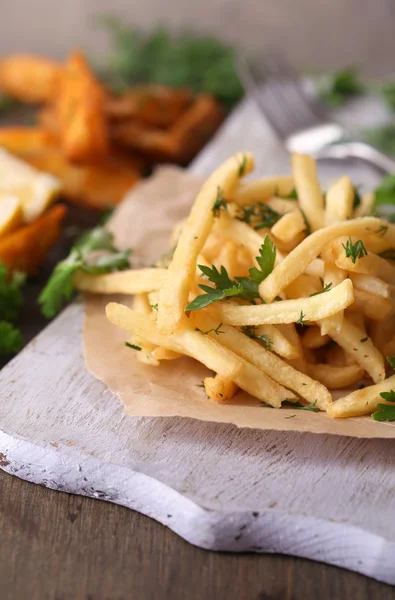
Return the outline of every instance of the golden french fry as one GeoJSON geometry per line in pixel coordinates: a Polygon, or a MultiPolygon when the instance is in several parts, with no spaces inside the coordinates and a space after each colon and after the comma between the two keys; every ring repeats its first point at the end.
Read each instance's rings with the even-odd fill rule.
{"type": "Polygon", "coordinates": [[[305,348],[302,346],[301,339],[298,333],[295,325],[293,323],[289,324],[281,324],[276,326],[280,331],[296,349],[298,353],[297,357],[291,359],[287,359],[288,364],[299,371],[306,374],[307,371],[306,364],[305,348]]]}
{"type": "Polygon", "coordinates": [[[326,364],[314,364],[312,365],[308,365],[308,371],[309,375],[319,381],[329,389],[343,389],[359,382],[363,378],[364,370],[359,364],[353,364],[346,366],[333,366],[326,364]]]}
{"type": "Polygon", "coordinates": [[[379,396],[383,392],[389,392],[395,389],[395,375],[377,384],[352,392],[348,395],[341,398],[332,403],[327,409],[328,415],[334,418],[343,418],[359,416],[371,413],[375,411],[378,403],[383,404],[391,404],[379,396]]]}
{"type": "Polygon", "coordinates": [[[18,55],[11,55],[3,59],[0,64],[0,86],[3,92],[26,103],[38,103],[53,102],[56,98],[59,86],[59,82],[62,72],[62,68],[60,64],[46,58],[30,55],[16,54],[18,55]]]}
{"type": "Polygon", "coordinates": [[[361,328],[351,323],[349,319],[345,318],[343,324],[341,332],[329,331],[328,333],[332,339],[348,353],[353,356],[356,361],[363,367],[376,384],[385,378],[385,373],[384,360],[382,355],[379,351],[373,344],[371,340],[361,328]]]}
{"type": "Polygon", "coordinates": [[[392,285],[395,285],[395,266],[390,263],[389,261],[374,254],[369,254],[361,258],[357,258],[355,262],[344,254],[339,252],[335,262],[338,267],[353,273],[359,273],[375,277],[386,281],[392,285]]]}
{"type": "MultiPolygon", "coordinates": [[[[260,284],[259,289],[260,296],[267,302],[272,302],[274,298],[278,295],[297,277],[304,272],[310,263],[321,254],[327,244],[328,244],[335,238],[344,235],[357,235],[368,228],[378,227],[384,223],[382,220],[371,217],[366,217],[337,224],[315,232],[309,236],[291,252],[277,265],[269,276],[260,284]]],[[[393,232],[390,225],[385,234],[389,238],[395,235],[395,227],[393,232]]]]}
{"type": "Polygon", "coordinates": [[[256,336],[266,336],[268,340],[268,343],[272,350],[272,351],[286,359],[291,360],[299,358],[300,354],[299,348],[294,344],[281,332],[279,328],[273,325],[260,325],[254,332],[256,336]]]}
{"type": "Polygon", "coordinates": [[[312,231],[316,231],[324,226],[324,200],[323,195],[318,178],[317,173],[316,163],[314,158],[310,156],[301,154],[292,153],[292,167],[300,208],[305,215],[307,221],[310,226],[312,231]]]}
{"type": "Polygon", "coordinates": [[[394,287],[382,280],[376,277],[368,275],[357,273],[350,273],[349,276],[355,288],[383,298],[394,298],[394,287]]]}
{"type": "Polygon", "coordinates": [[[355,193],[351,180],[348,176],[344,176],[330,186],[326,195],[325,212],[325,225],[329,226],[338,222],[344,221],[351,218],[352,215],[355,193]]]}
{"type": "Polygon", "coordinates": [[[56,147],[57,143],[57,138],[52,132],[38,127],[19,127],[4,127],[0,128],[0,146],[12,153],[22,157],[26,154],[40,152],[52,147],[56,147]]]}
{"type": "MultiPolygon", "coordinates": [[[[239,185],[235,190],[232,196],[233,201],[242,206],[259,202],[264,202],[276,196],[288,196],[293,190],[295,186],[295,182],[292,175],[282,175],[284,176],[266,177],[253,181],[239,185]]],[[[295,208],[295,203],[293,200],[293,205],[295,208]]]]}
{"type": "Polygon", "coordinates": [[[272,234],[279,240],[285,243],[289,243],[301,233],[306,232],[306,224],[303,215],[299,209],[295,210],[296,211],[286,213],[285,215],[274,224],[271,230],[272,234]]]}
{"type": "Polygon", "coordinates": [[[348,307],[354,300],[353,286],[351,280],[346,280],[339,285],[325,293],[307,298],[302,298],[260,305],[242,306],[227,304],[219,304],[216,308],[220,320],[227,324],[239,326],[255,326],[265,324],[294,323],[308,321],[316,321],[334,314],[348,307]]]}
{"type": "MultiPolygon", "coordinates": [[[[347,273],[330,263],[324,263],[324,286],[332,284],[331,287],[337,286],[346,278],[347,273]]],[[[335,330],[340,333],[343,322],[344,311],[339,311],[339,312],[325,319],[321,320],[320,324],[321,330],[321,335],[326,335],[329,330],[335,330]]]]}
{"type": "Polygon", "coordinates": [[[167,269],[155,268],[147,268],[143,269],[133,269],[98,275],[87,274],[80,270],[73,275],[73,285],[77,290],[101,294],[141,294],[155,290],[159,290],[166,280],[167,274],[167,269]]]}
{"type": "Polygon", "coordinates": [[[312,326],[307,328],[307,330],[302,339],[302,344],[307,348],[313,349],[320,348],[326,345],[330,341],[330,337],[327,335],[322,335],[319,327],[312,326]]]}
{"type": "Polygon", "coordinates": [[[210,177],[203,186],[195,201],[187,221],[181,232],[173,257],[168,270],[168,277],[160,292],[158,315],[158,326],[160,331],[169,334],[173,333],[186,325],[186,317],[184,312],[188,298],[188,289],[193,280],[196,270],[197,257],[202,250],[214,223],[215,218],[213,208],[219,194],[225,198],[230,197],[240,177],[250,172],[254,166],[253,155],[246,153],[238,153],[230,158],[216,171],[210,177]]]}
{"type": "MultiPolygon", "coordinates": [[[[327,389],[319,383],[295,369],[260,344],[234,328],[226,325],[221,325],[221,331],[224,331],[219,336],[219,342],[242,357],[247,361],[251,363],[279,384],[295,392],[310,403],[316,401],[318,406],[324,410],[331,401],[331,396],[327,389]]],[[[212,329],[208,335],[212,337],[216,336],[214,329],[218,324],[216,319],[206,314],[195,313],[191,319],[202,329],[208,330],[212,329]]]]}
{"type": "Polygon", "coordinates": [[[236,384],[232,381],[224,378],[218,375],[214,377],[206,377],[204,380],[204,385],[207,396],[212,399],[218,402],[228,402],[234,396],[238,389],[236,384]]]}
{"type": "MultiPolygon", "coordinates": [[[[136,357],[139,362],[152,366],[159,366],[160,363],[158,357],[153,354],[154,351],[157,347],[145,339],[133,334],[130,339],[130,343],[141,349],[136,353],[136,357]]],[[[134,297],[133,304],[133,310],[141,314],[148,315],[152,312],[146,294],[138,294],[134,297]]]]}
{"type": "Polygon", "coordinates": [[[295,299],[303,297],[308,297],[316,294],[322,290],[322,285],[318,277],[310,276],[312,275],[302,274],[293,281],[285,290],[286,297],[289,299],[295,299]]]}
{"type": "Polygon", "coordinates": [[[360,289],[354,289],[354,304],[348,308],[351,311],[356,311],[365,316],[371,319],[380,321],[388,319],[391,314],[393,314],[395,306],[392,300],[375,295],[360,289]]]}
{"type": "Polygon", "coordinates": [[[180,353],[178,353],[168,349],[167,348],[157,347],[152,351],[152,355],[155,359],[160,360],[174,360],[181,357],[183,355],[180,353]]]}
{"type": "Polygon", "coordinates": [[[293,200],[285,198],[275,197],[265,201],[266,205],[274,210],[279,214],[284,215],[290,212],[294,212],[297,207],[297,203],[293,200]]]}

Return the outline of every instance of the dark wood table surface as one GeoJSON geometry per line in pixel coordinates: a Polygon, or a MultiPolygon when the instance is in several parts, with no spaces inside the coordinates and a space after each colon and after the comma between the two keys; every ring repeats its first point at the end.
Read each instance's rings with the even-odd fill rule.
{"type": "MultiPolygon", "coordinates": [[[[18,479],[0,471],[0,600],[107,600],[194,599],[313,600],[395,600],[395,588],[354,573],[308,560],[276,555],[236,554],[208,552],[192,546],[160,524],[131,510],[105,502],[53,491],[18,479]]],[[[27,341],[36,335],[46,324],[36,303],[36,298],[53,265],[65,253],[74,235],[84,227],[93,225],[97,220],[97,215],[71,207],[66,223],[65,234],[36,280],[29,283],[20,323],[27,341]]]]}

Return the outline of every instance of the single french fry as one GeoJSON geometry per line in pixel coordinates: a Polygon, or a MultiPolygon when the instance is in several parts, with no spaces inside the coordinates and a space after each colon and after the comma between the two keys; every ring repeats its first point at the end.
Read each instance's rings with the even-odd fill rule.
{"type": "MultiPolygon", "coordinates": [[[[239,185],[235,190],[232,196],[233,201],[242,206],[259,202],[264,202],[276,196],[288,196],[293,190],[295,186],[295,182],[292,175],[282,175],[284,176],[266,177],[239,185]]],[[[293,206],[296,206],[295,200],[293,206]]]]}
{"type": "Polygon", "coordinates": [[[373,211],[375,199],[375,194],[372,192],[369,192],[362,194],[360,204],[354,209],[353,218],[357,218],[370,215],[373,211]]]}
{"type": "Polygon", "coordinates": [[[355,263],[348,257],[340,252],[336,259],[335,263],[338,267],[353,273],[359,273],[375,277],[383,280],[395,286],[395,266],[388,261],[374,254],[369,254],[361,258],[356,259],[355,263]]]}
{"type": "MultiPolygon", "coordinates": [[[[326,245],[330,243],[334,238],[344,235],[356,235],[370,227],[378,227],[383,224],[382,220],[371,217],[364,217],[366,218],[357,219],[334,225],[315,232],[309,236],[291,252],[277,265],[269,276],[260,284],[259,291],[262,298],[267,302],[272,302],[274,298],[278,295],[297,277],[304,272],[310,263],[321,254],[326,245]]],[[[393,236],[395,242],[395,228],[392,232],[391,225],[385,234],[389,238],[393,236]]]]}
{"type": "MultiPolygon", "coordinates": [[[[324,410],[332,400],[330,393],[324,386],[302,373],[298,371],[271,352],[263,347],[259,342],[255,341],[233,327],[221,325],[220,343],[236,353],[251,363],[279,384],[295,392],[307,401],[312,402],[317,401],[317,406],[324,410]]],[[[206,314],[197,313],[192,316],[194,322],[202,329],[208,330],[215,328],[218,324],[216,319],[206,314]]],[[[212,331],[207,335],[214,337],[216,334],[212,331]]]]}
{"type": "Polygon", "coordinates": [[[324,200],[317,174],[316,162],[314,158],[310,156],[301,154],[292,153],[292,167],[300,208],[305,215],[306,219],[310,226],[312,231],[316,231],[324,226],[324,200]]]}
{"type": "Polygon", "coordinates": [[[360,416],[370,414],[375,411],[378,403],[386,404],[390,404],[379,395],[383,392],[389,392],[395,389],[395,375],[376,384],[353,392],[333,402],[327,409],[328,415],[333,418],[343,418],[360,416]]]}
{"type": "Polygon", "coordinates": [[[332,339],[348,353],[353,356],[358,363],[363,367],[376,384],[385,378],[384,360],[382,355],[379,351],[373,344],[371,340],[362,329],[351,323],[349,319],[345,318],[343,324],[341,332],[329,331],[328,333],[332,339]]]}
{"type": "Polygon", "coordinates": [[[99,294],[141,294],[155,290],[159,290],[166,280],[167,274],[167,269],[155,268],[146,268],[144,269],[133,269],[98,275],[87,274],[80,270],[73,275],[73,286],[80,291],[86,291],[99,294]]]}
{"type": "Polygon", "coordinates": [[[0,86],[3,92],[26,103],[44,103],[54,101],[58,92],[59,82],[62,72],[62,67],[59,63],[42,57],[30,55],[17,54],[11,55],[3,59],[0,64],[0,86]]]}
{"type": "Polygon", "coordinates": [[[348,176],[343,176],[333,184],[330,186],[326,195],[325,212],[325,225],[328,226],[351,218],[352,216],[355,193],[351,180],[348,176]]]}
{"type": "Polygon", "coordinates": [[[305,232],[306,228],[306,224],[303,215],[299,209],[298,209],[293,212],[288,212],[274,224],[271,230],[272,234],[279,240],[285,243],[289,243],[301,233],[305,232]]]}
{"type": "Polygon", "coordinates": [[[109,142],[106,117],[104,113],[105,97],[104,90],[91,71],[83,54],[79,52],[73,52],[67,61],[61,78],[56,100],[57,111],[62,147],[66,157],[72,161],[95,161],[107,155],[109,147],[109,142]]]}
{"type": "Polygon", "coordinates": [[[306,360],[305,351],[306,349],[302,346],[301,339],[294,324],[290,323],[291,324],[280,324],[276,326],[280,331],[296,349],[298,353],[298,357],[287,359],[287,363],[295,369],[305,374],[307,373],[306,364],[306,360]]]}
{"type": "MultiPolygon", "coordinates": [[[[347,273],[330,263],[324,263],[324,285],[329,285],[330,283],[332,287],[336,286],[343,282],[347,275],[347,273]]],[[[321,330],[321,335],[326,335],[329,330],[335,330],[340,333],[342,327],[344,315],[344,311],[339,311],[339,312],[325,319],[321,320],[320,324],[321,330]]]]}
{"type": "Polygon", "coordinates": [[[204,385],[207,396],[215,401],[224,403],[230,401],[237,391],[237,385],[233,381],[224,378],[218,375],[214,377],[206,377],[204,380],[204,385]]]}
{"type": "Polygon", "coordinates": [[[360,289],[354,289],[354,303],[349,308],[350,311],[354,311],[371,319],[380,321],[388,319],[394,312],[395,306],[392,300],[375,295],[360,289]]]}
{"type": "MultiPolygon", "coordinates": [[[[136,352],[136,357],[139,362],[152,366],[160,366],[160,361],[153,355],[153,351],[158,347],[156,345],[151,343],[138,335],[133,334],[130,339],[131,344],[136,346],[141,349],[136,352]]],[[[142,294],[135,295],[133,302],[133,310],[143,315],[148,315],[152,312],[148,301],[147,294],[142,294]]]]}
{"type": "Polygon", "coordinates": [[[181,357],[183,355],[180,353],[178,353],[166,348],[158,347],[152,351],[152,355],[155,359],[160,360],[174,360],[181,357]]]}
{"type": "Polygon", "coordinates": [[[284,215],[290,212],[294,212],[297,207],[297,201],[289,199],[286,198],[274,197],[264,202],[267,206],[271,208],[281,215],[284,215]]]}
{"type": "Polygon", "coordinates": [[[12,153],[23,157],[24,155],[29,153],[40,152],[52,147],[56,147],[57,143],[57,139],[52,132],[38,127],[11,127],[10,126],[0,128],[0,146],[12,153]]]}
{"type": "Polygon", "coordinates": [[[325,293],[307,298],[302,298],[277,302],[269,304],[242,306],[218,303],[216,307],[220,320],[227,324],[238,326],[254,326],[266,324],[293,323],[308,321],[318,321],[348,307],[354,300],[353,286],[351,280],[346,280],[339,285],[325,293]]]}
{"type": "Polygon", "coordinates": [[[326,345],[330,341],[330,337],[327,335],[322,335],[319,327],[313,326],[308,328],[302,339],[302,344],[307,348],[313,349],[320,348],[326,345]]]}
{"type": "Polygon", "coordinates": [[[254,165],[253,156],[247,153],[240,153],[231,157],[216,171],[209,178],[203,186],[194,203],[187,221],[181,232],[173,257],[168,269],[168,277],[160,292],[158,315],[158,327],[161,332],[169,334],[173,333],[186,325],[186,317],[184,312],[188,299],[189,287],[193,280],[196,270],[197,257],[202,250],[214,223],[213,207],[220,191],[225,198],[231,196],[233,190],[241,176],[251,171],[254,165]]]}
{"type": "Polygon", "coordinates": [[[34,275],[52,247],[53,247],[59,238],[61,231],[61,226],[67,210],[64,205],[58,205],[51,208],[40,217],[30,224],[20,228],[12,232],[0,239],[0,260],[6,264],[10,271],[16,270],[21,271],[29,275],[34,275]]]}
{"type": "Polygon", "coordinates": [[[345,366],[333,366],[326,364],[314,364],[312,365],[308,365],[308,372],[310,376],[319,381],[329,389],[343,389],[359,382],[363,378],[364,370],[360,365],[356,364],[345,366]]]}
{"type": "Polygon", "coordinates": [[[271,325],[261,325],[253,332],[257,336],[267,336],[269,345],[270,345],[273,352],[286,359],[291,360],[299,358],[300,354],[299,348],[288,339],[280,330],[277,326],[271,325]]]}
{"type": "Polygon", "coordinates": [[[319,258],[315,258],[317,259],[313,259],[311,263],[307,266],[305,270],[305,274],[310,275],[316,277],[324,277],[324,273],[325,265],[324,261],[319,258]]]}
{"type": "Polygon", "coordinates": [[[368,275],[357,273],[350,273],[349,276],[353,284],[355,289],[361,290],[380,297],[385,298],[394,298],[394,287],[382,280],[376,277],[368,275]]]}

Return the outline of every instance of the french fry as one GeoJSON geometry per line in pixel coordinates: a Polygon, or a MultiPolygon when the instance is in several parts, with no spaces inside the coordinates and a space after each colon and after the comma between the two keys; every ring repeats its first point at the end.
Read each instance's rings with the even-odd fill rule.
{"type": "Polygon", "coordinates": [[[326,195],[325,216],[325,225],[328,226],[351,218],[352,214],[355,194],[351,180],[348,176],[344,176],[330,186],[326,195]]]}
{"type": "Polygon", "coordinates": [[[318,278],[307,274],[302,274],[293,281],[285,290],[286,297],[289,299],[294,299],[306,297],[317,294],[322,290],[322,286],[318,278]]]}
{"type": "MultiPolygon", "coordinates": [[[[224,237],[247,248],[253,258],[254,257],[259,256],[259,251],[263,242],[262,235],[256,231],[246,223],[235,219],[231,219],[226,213],[222,213],[219,218],[215,221],[213,228],[213,233],[219,238],[224,237]]],[[[220,245],[223,246],[223,240],[220,245]]]]}
{"type": "Polygon", "coordinates": [[[146,268],[144,269],[134,269],[98,275],[87,274],[80,270],[73,275],[73,286],[80,291],[86,291],[98,294],[130,294],[130,295],[147,293],[154,290],[159,290],[166,280],[167,274],[167,269],[155,268],[146,268]]]}
{"type": "Polygon", "coordinates": [[[18,270],[30,275],[35,274],[50,250],[58,240],[61,231],[61,227],[66,211],[66,207],[62,205],[57,205],[48,210],[47,212],[32,223],[21,228],[7,235],[0,239],[0,260],[6,264],[10,271],[18,270]]]}
{"type": "Polygon", "coordinates": [[[393,390],[395,385],[395,375],[383,381],[353,392],[333,402],[327,409],[328,415],[333,418],[343,418],[360,416],[370,414],[375,411],[378,403],[390,404],[379,395],[383,392],[389,392],[393,390]]]}
{"type": "Polygon", "coordinates": [[[351,280],[346,280],[339,285],[325,293],[307,298],[302,298],[260,305],[242,306],[227,304],[219,304],[216,309],[220,320],[227,324],[238,326],[254,326],[266,324],[293,323],[308,321],[316,321],[337,313],[338,311],[347,308],[354,300],[353,286],[351,280]]]}
{"type": "Polygon", "coordinates": [[[395,266],[388,261],[374,254],[369,254],[361,258],[357,258],[355,262],[344,254],[339,253],[336,259],[335,263],[338,267],[350,272],[359,273],[372,276],[386,281],[392,285],[395,285],[395,266]]]}
{"type": "Polygon", "coordinates": [[[306,360],[305,351],[306,349],[302,346],[301,339],[296,329],[295,325],[291,323],[292,324],[285,324],[277,325],[277,327],[280,331],[297,350],[298,356],[293,358],[287,359],[288,364],[297,370],[301,372],[306,374],[307,371],[306,366],[306,360]]]}
{"type": "Polygon", "coordinates": [[[360,365],[354,364],[346,366],[332,366],[325,364],[314,364],[312,365],[308,365],[308,374],[315,379],[319,381],[329,389],[343,389],[359,382],[363,378],[364,370],[360,365]]]}
{"type": "Polygon", "coordinates": [[[158,315],[158,327],[161,332],[170,334],[187,325],[184,311],[188,298],[188,289],[193,280],[196,270],[197,259],[214,224],[214,218],[213,208],[220,189],[225,198],[230,196],[239,179],[240,175],[246,174],[252,170],[254,164],[252,155],[240,153],[229,158],[204,184],[195,201],[187,221],[181,232],[173,257],[168,269],[168,277],[160,292],[158,315]]]}
{"type": "Polygon", "coordinates": [[[345,318],[343,324],[341,332],[329,331],[328,333],[332,339],[348,353],[353,356],[356,361],[363,367],[376,384],[385,378],[384,360],[382,355],[373,344],[371,340],[362,329],[351,323],[349,319],[345,318]]]}
{"type": "MultiPolygon", "coordinates": [[[[263,202],[267,201],[275,196],[288,196],[293,190],[295,186],[295,182],[292,175],[281,175],[283,176],[270,177],[266,177],[253,181],[239,185],[235,190],[232,196],[233,201],[242,206],[259,202],[263,202]]],[[[295,207],[295,202],[293,202],[293,206],[295,207]]]]}
{"type": "Polygon", "coordinates": [[[111,96],[107,98],[105,106],[105,111],[108,118],[116,121],[120,120],[131,119],[144,123],[152,127],[169,128],[179,119],[192,102],[192,94],[190,90],[181,88],[177,89],[154,84],[132,88],[121,95],[111,96]]]}
{"type": "Polygon", "coordinates": [[[294,153],[292,156],[292,167],[300,208],[304,213],[312,231],[316,231],[324,226],[324,203],[323,194],[318,179],[315,159],[310,156],[294,153]]]}
{"type": "Polygon", "coordinates": [[[394,311],[395,306],[392,300],[375,295],[360,289],[354,289],[354,301],[353,305],[349,307],[349,311],[354,311],[371,319],[380,321],[388,319],[394,311]]]}
{"type": "Polygon", "coordinates": [[[0,239],[17,229],[23,225],[23,214],[21,202],[17,197],[9,194],[0,193],[0,239]]]}
{"type": "MultiPolygon", "coordinates": [[[[221,325],[220,343],[250,362],[263,372],[273,379],[279,384],[295,392],[307,401],[311,403],[317,400],[317,406],[325,410],[327,405],[332,401],[329,391],[323,386],[309,377],[298,371],[271,352],[267,350],[260,344],[234,328],[226,325],[221,325]]],[[[193,315],[193,322],[201,329],[207,330],[212,329],[208,335],[213,338],[216,335],[213,330],[218,324],[216,319],[206,314],[202,315],[197,313],[193,315]]]]}
{"type": "Polygon", "coordinates": [[[100,159],[108,153],[108,135],[106,119],[104,113],[105,94],[103,89],[92,73],[82,53],[74,51],[67,61],[61,79],[56,102],[59,127],[63,150],[67,159],[71,161],[90,161],[100,159]]]}
{"type": "Polygon", "coordinates": [[[294,344],[281,332],[279,328],[273,325],[263,325],[258,327],[254,332],[256,336],[267,336],[268,340],[273,352],[286,359],[291,360],[296,359],[300,357],[300,349],[294,344]]]}
{"type": "Polygon", "coordinates": [[[238,389],[236,384],[232,381],[224,378],[218,375],[214,377],[206,377],[204,380],[204,385],[207,396],[212,399],[218,402],[228,402],[234,396],[238,389]]]}
{"type": "Polygon", "coordinates": [[[59,82],[62,72],[62,67],[54,61],[42,57],[20,54],[22,55],[11,55],[3,59],[0,64],[0,87],[5,93],[26,103],[44,103],[54,101],[58,92],[59,82]]]}
{"type": "Polygon", "coordinates": [[[168,349],[167,348],[157,347],[152,352],[152,356],[156,359],[160,361],[161,360],[174,360],[181,357],[183,355],[180,353],[178,353],[168,349]]]}
{"type": "Polygon", "coordinates": [[[298,209],[293,212],[288,212],[274,224],[271,230],[272,234],[279,240],[282,242],[289,243],[301,233],[305,232],[306,228],[306,224],[303,215],[299,209],[298,209]]]}
{"type": "Polygon", "coordinates": [[[53,133],[44,129],[37,127],[2,127],[0,130],[0,146],[12,153],[22,157],[26,154],[40,152],[51,147],[56,147],[57,143],[57,140],[53,133]]]}
{"type": "MultiPolygon", "coordinates": [[[[159,366],[160,362],[157,357],[152,354],[157,347],[153,344],[143,338],[133,334],[130,339],[129,343],[141,349],[136,352],[136,357],[139,362],[152,366],[159,366]]],[[[151,311],[147,296],[146,294],[138,294],[134,297],[133,304],[133,310],[143,315],[150,315],[151,311]]]]}
{"type": "MultiPolygon", "coordinates": [[[[303,242],[287,255],[281,263],[277,265],[270,275],[260,284],[259,291],[261,297],[267,302],[272,302],[274,298],[278,295],[297,277],[304,272],[310,263],[321,254],[327,244],[328,244],[335,238],[344,235],[357,235],[368,228],[380,227],[383,223],[381,220],[371,217],[366,217],[337,224],[315,232],[306,238],[303,242]]],[[[392,236],[393,232],[388,229],[385,235],[392,236]]]]}
{"type": "Polygon", "coordinates": [[[357,273],[350,273],[349,276],[355,288],[383,298],[393,298],[394,294],[394,290],[393,286],[378,278],[373,276],[357,273]]]}
{"type": "Polygon", "coordinates": [[[266,205],[274,210],[279,214],[284,215],[290,212],[295,212],[296,204],[295,200],[288,199],[286,198],[274,197],[265,201],[266,205]]]}
{"type": "Polygon", "coordinates": [[[307,328],[307,330],[302,339],[302,343],[306,348],[315,349],[320,348],[326,345],[330,341],[330,337],[327,335],[322,335],[319,327],[312,326],[307,328]]]}
{"type": "MultiPolygon", "coordinates": [[[[327,285],[336,286],[343,282],[347,275],[347,273],[330,263],[324,263],[324,286],[327,285]]],[[[342,327],[344,315],[344,311],[339,311],[339,312],[325,319],[321,320],[320,324],[321,330],[321,335],[326,335],[329,330],[333,330],[340,332],[342,327]]]]}

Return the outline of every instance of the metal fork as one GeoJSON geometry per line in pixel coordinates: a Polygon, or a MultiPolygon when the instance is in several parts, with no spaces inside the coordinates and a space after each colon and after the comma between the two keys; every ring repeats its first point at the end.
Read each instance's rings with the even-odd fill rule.
{"type": "Polygon", "coordinates": [[[271,54],[258,63],[252,61],[241,55],[237,56],[237,67],[239,75],[247,93],[251,95],[279,138],[289,152],[300,152],[313,155],[319,159],[358,159],[385,173],[395,173],[395,160],[366,143],[353,139],[345,128],[332,120],[324,106],[319,103],[315,94],[307,88],[306,83],[287,60],[282,56],[271,54]]]}

